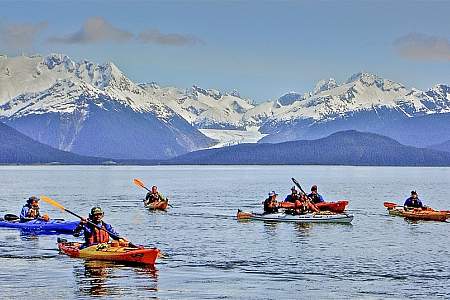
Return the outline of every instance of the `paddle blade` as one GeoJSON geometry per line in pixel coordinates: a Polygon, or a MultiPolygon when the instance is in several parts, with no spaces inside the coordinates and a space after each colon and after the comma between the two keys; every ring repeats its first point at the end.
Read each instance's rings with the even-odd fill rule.
{"type": "Polygon", "coordinates": [[[54,200],[53,200],[50,198],[45,196],[41,196],[40,199],[45,202],[64,211],[66,210],[63,206],[54,200]]]}
{"type": "Polygon", "coordinates": [[[384,202],[384,207],[391,209],[392,209],[398,206],[398,204],[390,202],[384,202]]]}
{"type": "Polygon", "coordinates": [[[134,184],[140,187],[145,189],[146,188],[144,183],[139,179],[133,179],[134,184]]]}

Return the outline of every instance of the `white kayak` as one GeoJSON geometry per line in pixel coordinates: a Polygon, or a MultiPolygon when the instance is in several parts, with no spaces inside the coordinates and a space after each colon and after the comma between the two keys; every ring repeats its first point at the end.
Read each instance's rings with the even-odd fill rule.
{"type": "Polygon", "coordinates": [[[238,210],[237,217],[238,220],[257,220],[275,222],[282,222],[305,223],[351,223],[354,217],[353,215],[349,214],[341,214],[319,213],[312,213],[297,215],[287,214],[283,212],[274,213],[270,214],[263,214],[244,212],[238,210]]]}

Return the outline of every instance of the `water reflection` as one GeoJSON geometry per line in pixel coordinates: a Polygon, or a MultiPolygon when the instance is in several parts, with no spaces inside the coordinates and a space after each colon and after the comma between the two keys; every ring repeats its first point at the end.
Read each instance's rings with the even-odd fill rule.
{"type": "Polygon", "coordinates": [[[85,261],[82,265],[74,266],[74,274],[79,296],[111,296],[123,294],[125,290],[130,289],[137,288],[155,292],[158,291],[157,283],[158,275],[157,269],[153,266],[134,266],[118,264],[112,262],[98,261],[85,261]],[[136,287],[129,287],[128,277],[130,277],[130,272],[134,272],[136,275],[132,276],[142,279],[142,286],[136,287]]]}

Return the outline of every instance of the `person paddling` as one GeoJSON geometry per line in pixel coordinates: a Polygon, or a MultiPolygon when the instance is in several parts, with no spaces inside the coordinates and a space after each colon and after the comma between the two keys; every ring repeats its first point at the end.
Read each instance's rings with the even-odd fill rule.
{"type": "Polygon", "coordinates": [[[34,196],[31,196],[27,201],[27,202],[23,207],[20,214],[20,222],[25,222],[37,219],[42,219],[40,220],[48,221],[49,219],[48,215],[45,215],[41,216],[40,212],[39,201],[40,199],[34,196]]]}
{"type": "Polygon", "coordinates": [[[274,192],[276,191],[273,191],[268,194],[269,197],[264,201],[264,213],[267,214],[274,213],[278,212],[278,204],[276,200],[276,196],[279,195],[274,192]]]}
{"type": "Polygon", "coordinates": [[[298,192],[295,187],[294,185],[291,189],[291,194],[290,194],[286,197],[284,201],[287,202],[294,203],[301,198],[299,197],[298,192]]]}
{"type": "Polygon", "coordinates": [[[148,192],[144,201],[144,204],[147,205],[151,204],[155,202],[162,201],[168,201],[168,199],[161,194],[158,190],[157,186],[152,186],[151,191],[148,192]]]}
{"type": "Polygon", "coordinates": [[[415,190],[411,191],[411,196],[405,200],[404,207],[405,210],[413,208],[424,208],[424,207],[421,201],[418,197],[418,193],[415,190]]]}
{"type": "Polygon", "coordinates": [[[324,201],[323,197],[319,194],[318,193],[318,189],[317,185],[313,185],[311,188],[311,192],[308,196],[309,199],[315,204],[322,202],[324,202],[324,201]]]}
{"type": "Polygon", "coordinates": [[[96,244],[107,243],[109,242],[110,236],[107,231],[111,232],[115,236],[111,236],[111,238],[121,241],[126,242],[125,240],[118,238],[120,234],[116,232],[110,224],[105,223],[102,219],[104,217],[104,213],[100,207],[93,207],[89,215],[88,219],[83,218],[78,225],[74,231],[74,235],[79,236],[82,232],[84,235],[85,243],[82,247],[88,247],[96,244]],[[97,225],[98,227],[92,225],[87,222],[89,221],[97,225]],[[102,230],[97,227],[105,229],[106,230],[102,230]]]}

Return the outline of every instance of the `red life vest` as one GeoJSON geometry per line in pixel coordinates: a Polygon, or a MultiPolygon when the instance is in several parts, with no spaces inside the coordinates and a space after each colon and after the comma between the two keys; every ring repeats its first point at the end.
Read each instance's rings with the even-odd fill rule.
{"type": "MultiPolygon", "coordinates": [[[[87,238],[87,244],[90,245],[104,243],[108,243],[110,238],[109,234],[104,230],[101,230],[95,227],[93,229],[92,235],[87,238]]],[[[106,229],[104,225],[102,224],[102,228],[106,229]]]]}

